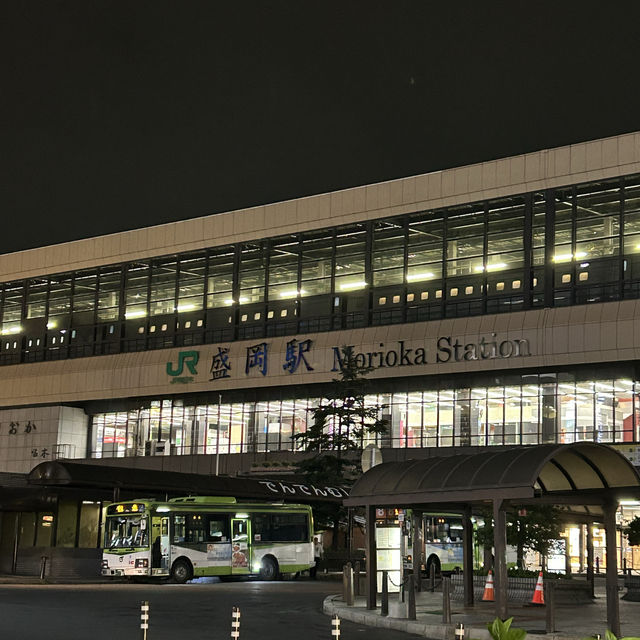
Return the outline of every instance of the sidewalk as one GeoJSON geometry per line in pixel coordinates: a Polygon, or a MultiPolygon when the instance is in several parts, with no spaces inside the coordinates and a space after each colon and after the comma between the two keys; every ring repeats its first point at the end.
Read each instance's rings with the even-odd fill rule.
{"type": "MultiPolygon", "coordinates": [[[[435,640],[453,640],[455,625],[461,622],[465,627],[465,639],[490,640],[486,625],[495,618],[493,603],[478,602],[473,608],[465,608],[460,601],[451,600],[452,625],[442,624],[442,593],[421,592],[416,594],[416,620],[412,621],[391,615],[398,612],[398,594],[389,594],[389,617],[380,616],[380,601],[375,611],[367,611],[365,597],[357,597],[353,607],[347,607],[340,595],[328,596],[323,603],[323,613],[330,615],[336,614],[342,619],[370,626],[395,629],[435,640]]],[[[556,606],[556,633],[545,635],[552,640],[576,640],[599,634],[604,638],[606,627],[606,600],[603,588],[596,587],[596,598],[592,604],[556,606]]],[[[514,617],[513,626],[526,629],[530,640],[532,635],[545,634],[545,608],[510,604],[509,615],[514,617]]],[[[621,631],[623,636],[640,637],[640,603],[620,600],[621,631]]]]}

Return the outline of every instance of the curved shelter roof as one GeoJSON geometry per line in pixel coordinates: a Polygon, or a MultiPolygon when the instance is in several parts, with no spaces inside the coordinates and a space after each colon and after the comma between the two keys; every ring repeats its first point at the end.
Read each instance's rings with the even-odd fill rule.
{"type": "Polygon", "coordinates": [[[390,505],[464,502],[469,503],[497,498],[508,499],[544,499],[569,504],[602,504],[606,499],[640,496],[640,477],[631,463],[617,450],[602,444],[585,442],[565,445],[552,444],[455,455],[380,464],[367,472],[356,482],[345,505],[390,505]]]}

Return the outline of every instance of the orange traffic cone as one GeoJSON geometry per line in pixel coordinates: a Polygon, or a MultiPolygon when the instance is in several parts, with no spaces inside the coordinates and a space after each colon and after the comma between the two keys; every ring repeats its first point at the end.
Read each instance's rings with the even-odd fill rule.
{"type": "Polygon", "coordinates": [[[494,590],[492,572],[493,571],[489,570],[486,581],[485,586],[484,592],[482,600],[485,601],[494,601],[494,590]]]}
{"type": "Polygon", "coordinates": [[[539,574],[531,603],[531,604],[538,605],[545,605],[544,597],[543,578],[543,573],[541,570],[539,574]]]}

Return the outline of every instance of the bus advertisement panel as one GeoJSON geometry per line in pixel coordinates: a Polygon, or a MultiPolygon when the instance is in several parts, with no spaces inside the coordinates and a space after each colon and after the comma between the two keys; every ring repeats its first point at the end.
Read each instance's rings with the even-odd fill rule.
{"type": "Polygon", "coordinates": [[[256,503],[240,503],[230,497],[184,497],[163,502],[140,500],[112,504],[106,507],[102,570],[104,576],[153,577],[172,577],[176,582],[183,583],[195,577],[251,575],[273,581],[283,574],[294,574],[314,567],[312,511],[308,505],[256,503]]]}

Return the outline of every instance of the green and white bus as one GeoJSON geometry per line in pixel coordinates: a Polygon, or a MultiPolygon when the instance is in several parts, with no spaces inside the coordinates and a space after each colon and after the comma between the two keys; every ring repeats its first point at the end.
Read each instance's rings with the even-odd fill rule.
{"type": "Polygon", "coordinates": [[[314,565],[312,512],[309,506],[296,504],[242,503],[231,497],[180,497],[165,502],[138,500],[111,504],[106,509],[102,572],[104,576],[151,577],[171,577],[180,584],[199,576],[218,576],[222,579],[233,576],[256,576],[265,580],[274,580],[285,574],[295,574],[309,569],[314,565]]]}

